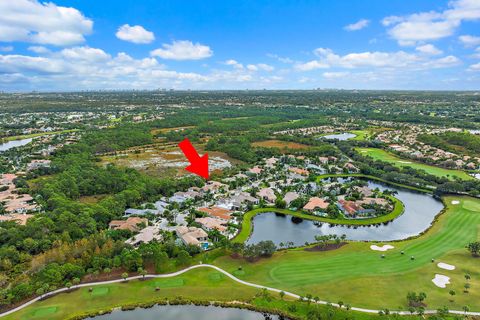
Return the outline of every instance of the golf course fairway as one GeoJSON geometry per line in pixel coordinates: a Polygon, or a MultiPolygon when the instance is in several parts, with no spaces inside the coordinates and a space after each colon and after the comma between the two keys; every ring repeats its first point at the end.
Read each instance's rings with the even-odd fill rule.
{"type": "Polygon", "coordinates": [[[398,167],[410,167],[419,170],[423,170],[429,174],[440,177],[446,177],[452,180],[456,177],[465,180],[469,180],[474,178],[465,172],[461,170],[447,169],[439,167],[416,162],[412,160],[408,159],[402,159],[391,153],[382,149],[374,148],[356,148],[357,152],[364,156],[369,156],[375,160],[378,160],[388,162],[398,167]]]}
{"type": "Polygon", "coordinates": [[[445,305],[452,309],[460,310],[465,304],[472,310],[480,311],[480,259],[472,257],[465,248],[466,244],[479,238],[480,212],[480,200],[468,197],[450,196],[443,198],[446,208],[426,233],[414,239],[389,243],[396,248],[385,252],[372,251],[369,246],[376,242],[351,242],[339,249],[325,252],[307,251],[302,248],[279,251],[272,258],[260,260],[254,263],[249,263],[242,260],[221,256],[214,263],[230,273],[241,267],[242,274],[237,277],[243,280],[302,294],[318,295],[321,299],[333,302],[342,301],[349,304],[366,308],[375,308],[406,309],[406,296],[408,291],[425,292],[428,297],[426,301],[428,308],[437,308],[445,305]],[[431,281],[437,273],[449,276],[451,284],[442,289],[435,286],[431,281]],[[457,266],[455,270],[449,271],[438,268],[436,264],[440,261],[457,266]],[[469,293],[463,293],[463,287],[466,281],[463,276],[467,273],[471,275],[469,293]],[[449,292],[452,288],[457,294],[451,303],[449,292]],[[459,200],[458,204],[451,203],[459,200]]]}

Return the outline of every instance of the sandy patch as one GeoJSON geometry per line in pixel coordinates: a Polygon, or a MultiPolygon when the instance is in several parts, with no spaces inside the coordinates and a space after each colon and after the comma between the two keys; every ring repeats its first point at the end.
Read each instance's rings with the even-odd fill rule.
{"type": "Polygon", "coordinates": [[[399,163],[406,164],[410,164],[413,162],[407,161],[398,161],[399,163]]]}
{"type": "Polygon", "coordinates": [[[367,153],[369,151],[365,150],[361,150],[361,153],[367,153]]]}
{"type": "Polygon", "coordinates": [[[441,288],[445,288],[447,284],[450,284],[450,278],[447,276],[439,274],[435,274],[435,278],[431,280],[436,286],[441,288]]]}
{"type": "Polygon", "coordinates": [[[437,264],[438,267],[442,269],[449,270],[455,270],[455,266],[453,265],[452,265],[445,263],[441,262],[437,264]]]}
{"type": "Polygon", "coordinates": [[[384,245],[380,247],[380,246],[375,245],[371,245],[370,248],[371,250],[378,251],[386,251],[394,248],[394,246],[390,245],[384,245]]]}
{"type": "Polygon", "coordinates": [[[451,204],[456,205],[460,203],[461,202],[457,200],[453,200],[452,199],[451,204]]]}

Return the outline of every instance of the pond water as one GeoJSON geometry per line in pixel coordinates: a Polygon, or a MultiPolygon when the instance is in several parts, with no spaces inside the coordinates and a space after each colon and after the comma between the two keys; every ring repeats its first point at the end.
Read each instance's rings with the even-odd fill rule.
{"type": "Polygon", "coordinates": [[[412,236],[417,235],[429,227],[435,217],[443,208],[443,204],[438,200],[434,198],[430,195],[371,181],[368,182],[369,187],[373,189],[378,187],[381,190],[389,189],[399,192],[395,197],[402,201],[405,207],[405,212],[393,221],[384,224],[369,226],[333,226],[327,223],[300,219],[291,216],[279,215],[272,212],[258,215],[253,218],[253,232],[247,243],[257,243],[263,240],[271,240],[278,245],[281,242],[285,243],[291,241],[297,246],[304,245],[305,242],[313,242],[316,235],[335,234],[339,235],[346,234],[348,239],[353,240],[366,240],[383,241],[403,239],[412,236]]]}
{"type": "Polygon", "coordinates": [[[356,137],[356,135],[355,134],[346,132],[347,133],[334,134],[322,136],[322,138],[328,139],[345,140],[347,140],[356,137]]]}
{"type": "Polygon", "coordinates": [[[104,320],[128,320],[132,319],[141,320],[155,320],[159,319],[166,320],[209,320],[213,319],[232,320],[252,320],[275,319],[279,319],[279,317],[241,309],[225,308],[210,306],[178,305],[173,306],[157,306],[147,309],[138,308],[130,311],[115,311],[109,314],[87,319],[104,320]]]}
{"type": "Polygon", "coordinates": [[[0,143],[0,152],[6,151],[12,148],[23,146],[31,142],[32,140],[31,138],[27,138],[27,139],[14,140],[3,143],[0,143]]]}

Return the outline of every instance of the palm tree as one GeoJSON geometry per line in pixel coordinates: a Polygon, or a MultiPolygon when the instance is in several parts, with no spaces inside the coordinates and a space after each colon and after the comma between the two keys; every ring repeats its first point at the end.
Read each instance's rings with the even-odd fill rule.
{"type": "Polygon", "coordinates": [[[280,293],[279,294],[281,299],[283,300],[284,296],[285,296],[285,292],[284,291],[280,291],[280,293]]]}
{"type": "Polygon", "coordinates": [[[463,306],[462,308],[465,313],[466,316],[466,313],[470,310],[468,306],[463,306]]]}
{"type": "Polygon", "coordinates": [[[125,272],[121,274],[121,277],[126,281],[128,277],[128,273],[126,272],[125,272]]]}
{"type": "Polygon", "coordinates": [[[470,292],[467,290],[470,288],[470,284],[469,283],[465,283],[464,286],[465,290],[463,291],[466,293],[470,292]]]}
{"type": "Polygon", "coordinates": [[[341,309],[344,304],[343,301],[340,301],[336,304],[338,304],[341,309]]]}
{"type": "Polygon", "coordinates": [[[467,281],[468,281],[472,278],[471,277],[469,274],[465,274],[464,276],[467,281]]]}

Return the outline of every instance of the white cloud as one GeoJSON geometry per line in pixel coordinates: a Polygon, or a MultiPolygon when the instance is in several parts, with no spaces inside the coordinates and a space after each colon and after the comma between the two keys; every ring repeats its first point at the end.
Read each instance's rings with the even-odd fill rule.
{"type": "Polygon", "coordinates": [[[41,3],[35,0],[17,0],[13,1],[0,1],[0,41],[7,42],[19,41],[62,46],[77,44],[85,41],[84,36],[92,33],[93,22],[75,8],[58,6],[53,3],[41,3]]]}
{"type": "Polygon", "coordinates": [[[251,64],[247,65],[247,69],[251,71],[256,71],[260,70],[270,72],[274,70],[274,67],[267,64],[261,63],[257,64],[251,64]]]}
{"type": "Polygon", "coordinates": [[[207,58],[212,56],[213,52],[209,46],[203,45],[198,43],[194,44],[190,41],[186,40],[182,40],[178,41],[175,41],[171,44],[163,44],[161,48],[151,51],[151,56],[157,56],[164,59],[181,60],[197,60],[207,58]]]}
{"type": "Polygon", "coordinates": [[[468,69],[468,71],[480,71],[480,63],[475,63],[477,64],[470,65],[468,69]]]}
{"type": "Polygon", "coordinates": [[[125,24],[119,27],[116,33],[116,37],[122,40],[138,44],[147,44],[153,42],[155,39],[154,32],[148,31],[143,27],[139,25],[131,26],[129,24],[125,24]]]}
{"type": "Polygon", "coordinates": [[[459,36],[459,39],[465,47],[471,47],[475,46],[480,45],[480,37],[476,36],[468,35],[463,35],[459,36]]]}
{"type": "MultiPolygon", "coordinates": [[[[404,68],[415,69],[423,69],[449,67],[462,63],[459,59],[453,56],[449,56],[433,60],[431,59],[430,55],[409,53],[404,51],[388,52],[382,52],[378,51],[372,52],[349,53],[342,56],[334,53],[331,49],[325,48],[319,48],[314,50],[314,54],[318,57],[318,59],[303,63],[299,63],[295,65],[295,69],[299,71],[309,71],[317,69],[322,69],[334,67],[338,67],[347,69],[364,68],[381,68],[400,69],[404,68]]],[[[432,53],[433,48],[428,47],[432,53]]]]}
{"type": "Polygon", "coordinates": [[[382,20],[383,25],[389,27],[388,33],[393,39],[397,40],[400,45],[415,45],[419,42],[436,40],[451,36],[457,29],[463,21],[470,21],[480,19],[480,1],[476,0],[458,0],[449,2],[449,9],[442,12],[433,11],[427,12],[422,12],[400,17],[398,16],[391,16],[387,17],[382,20]]]}
{"type": "Polygon", "coordinates": [[[418,46],[417,45],[416,50],[424,54],[431,55],[439,55],[443,53],[443,51],[435,47],[434,45],[430,44],[426,44],[424,45],[418,46]]]}
{"type": "Polygon", "coordinates": [[[295,62],[291,59],[287,57],[282,57],[276,54],[270,54],[270,53],[266,56],[275,59],[283,63],[290,64],[294,63],[295,62]]]}
{"type": "Polygon", "coordinates": [[[0,46],[0,52],[10,52],[14,50],[14,47],[12,46],[0,46]]]}
{"type": "Polygon", "coordinates": [[[350,73],[348,72],[325,72],[321,75],[325,78],[328,79],[336,79],[345,78],[345,77],[350,75],[350,73]]]}
{"type": "Polygon", "coordinates": [[[304,63],[299,63],[295,65],[295,69],[301,71],[309,71],[317,69],[329,68],[330,66],[329,64],[321,62],[316,60],[314,60],[304,63]]]}
{"type": "Polygon", "coordinates": [[[42,46],[32,46],[28,47],[28,50],[34,52],[38,54],[43,54],[48,53],[51,51],[47,48],[42,46]]]}
{"type": "Polygon", "coordinates": [[[100,62],[109,60],[112,57],[101,49],[86,47],[75,47],[73,48],[68,48],[61,51],[62,56],[70,60],[81,60],[91,62],[100,62]]]}
{"type": "Polygon", "coordinates": [[[370,22],[370,21],[366,19],[362,19],[352,24],[346,25],[344,28],[345,30],[350,31],[355,31],[360,30],[368,26],[370,22]]]}
{"type": "Polygon", "coordinates": [[[237,61],[233,59],[231,59],[224,62],[225,65],[233,66],[236,69],[242,69],[244,68],[243,64],[242,64],[237,61]]]}

